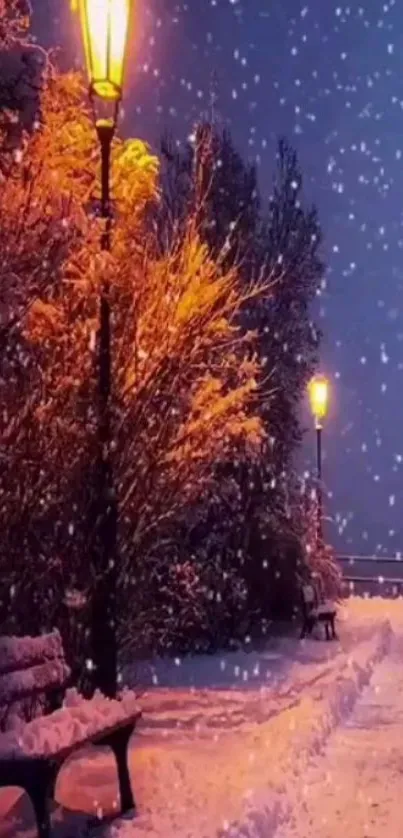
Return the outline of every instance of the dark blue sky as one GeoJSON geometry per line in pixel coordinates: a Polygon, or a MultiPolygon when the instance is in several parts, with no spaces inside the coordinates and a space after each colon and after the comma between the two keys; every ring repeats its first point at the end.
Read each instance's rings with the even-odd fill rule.
{"type": "MultiPolygon", "coordinates": [[[[331,535],[338,548],[363,553],[378,550],[390,555],[403,549],[403,304],[403,204],[403,14],[396,0],[338,3],[331,0],[190,0],[181,4],[170,0],[140,0],[136,4],[136,18],[123,129],[155,143],[163,130],[169,128],[180,141],[190,133],[194,122],[208,107],[212,74],[217,76],[220,116],[230,126],[241,152],[257,160],[263,196],[269,192],[275,136],[284,132],[298,149],[305,174],[307,197],[318,204],[325,235],[328,265],[327,288],[320,302],[320,321],[325,334],[321,364],[332,380],[333,404],[326,431],[324,479],[330,492],[329,511],[337,519],[331,535]]],[[[34,0],[35,28],[42,41],[63,48],[63,62],[77,61],[67,0],[34,0]]]]}

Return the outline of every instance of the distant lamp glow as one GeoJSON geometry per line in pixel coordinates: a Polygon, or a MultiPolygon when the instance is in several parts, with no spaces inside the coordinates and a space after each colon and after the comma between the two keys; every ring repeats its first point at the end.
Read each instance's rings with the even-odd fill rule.
{"type": "Polygon", "coordinates": [[[91,93],[104,100],[117,102],[121,99],[123,83],[127,39],[129,26],[130,12],[133,0],[75,0],[75,7],[79,9],[91,93]]]}
{"type": "Polygon", "coordinates": [[[312,413],[315,419],[316,427],[320,427],[327,413],[328,403],[328,380],[323,376],[316,375],[312,378],[308,387],[310,401],[312,413]]]}

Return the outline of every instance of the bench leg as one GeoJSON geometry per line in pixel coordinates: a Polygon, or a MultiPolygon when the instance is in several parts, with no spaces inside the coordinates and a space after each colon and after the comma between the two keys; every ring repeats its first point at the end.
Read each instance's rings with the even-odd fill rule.
{"type": "Polygon", "coordinates": [[[335,616],[330,617],[324,621],[325,631],[327,641],[333,640],[337,640],[338,638],[335,627],[335,616]]]}
{"type": "Polygon", "coordinates": [[[29,792],[29,795],[34,809],[38,832],[38,838],[50,838],[51,832],[51,825],[48,804],[47,792],[38,788],[33,791],[29,792]]]}
{"type": "Polygon", "coordinates": [[[314,626],[314,622],[313,620],[309,618],[305,618],[303,623],[301,632],[300,639],[304,639],[306,635],[311,635],[314,626]]]}
{"type": "Polygon", "coordinates": [[[128,746],[131,735],[135,726],[131,724],[113,732],[103,739],[102,744],[109,746],[113,751],[116,761],[118,776],[120,797],[121,809],[121,814],[135,808],[135,804],[131,786],[128,764],[128,746]]]}
{"type": "Polygon", "coordinates": [[[306,635],[311,636],[314,628],[316,624],[316,620],[317,619],[308,617],[304,622],[303,628],[301,634],[301,638],[304,638],[306,635]]]}
{"type": "Polygon", "coordinates": [[[31,801],[34,810],[37,826],[38,834],[38,838],[50,838],[51,834],[51,824],[49,808],[50,793],[54,788],[57,771],[56,766],[45,763],[40,765],[34,764],[32,767],[32,778],[27,779],[23,786],[31,801]]]}

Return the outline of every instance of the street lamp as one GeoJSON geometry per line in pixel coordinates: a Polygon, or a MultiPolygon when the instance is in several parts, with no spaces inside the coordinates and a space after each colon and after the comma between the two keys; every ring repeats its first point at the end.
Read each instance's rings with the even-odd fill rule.
{"type": "Polygon", "coordinates": [[[122,95],[128,33],[132,0],[78,0],[89,81],[91,95],[97,95],[100,99],[119,103],[122,95]]]}
{"type": "MultiPolygon", "coordinates": [[[[95,579],[92,603],[92,652],[96,685],[108,696],[115,697],[117,688],[116,594],[117,590],[117,540],[118,510],[111,456],[112,431],[110,402],[111,396],[111,319],[109,282],[104,278],[100,292],[98,348],[98,447],[94,505],[95,536],[93,546],[93,560],[95,579]]],[[[79,10],[89,81],[89,91],[101,153],[101,216],[103,223],[101,249],[109,252],[111,245],[110,170],[111,147],[115,131],[122,92],[128,33],[132,0],[75,0],[79,10]]]]}
{"type": "Polygon", "coordinates": [[[328,402],[328,392],[329,388],[327,379],[321,375],[315,375],[309,382],[308,389],[312,413],[315,423],[317,446],[317,538],[318,544],[322,539],[322,517],[323,509],[322,486],[322,434],[323,422],[327,414],[328,402]]]}

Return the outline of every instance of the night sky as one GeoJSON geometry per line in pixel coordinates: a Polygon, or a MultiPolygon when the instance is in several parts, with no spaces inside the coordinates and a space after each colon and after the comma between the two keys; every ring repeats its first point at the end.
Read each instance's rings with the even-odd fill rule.
{"type": "MultiPolygon", "coordinates": [[[[241,152],[257,161],[263,198],[269,195],[276,135],[286,134],[299,152],[304,172],[307,198],[318,205],[326,241],[327,287],[319,301],[320,323],[324,333],[321,364],[332,381],[332,408],[325,432],[324,478],[329,493],[328,510],[335,520],[329,531],[333,542],[340,551],[393,555],[403,550],[403,307],[401,303],[403,287],[403,14],[396,0],[356,2],[348,5],[326,0],[193,0],[178,4],[171,0],[140,0],[136,5],[136,18],[122,131],[142,137],[155,146],[162,131],[169,128],[178,140],[187,138],[196,119],[209,111],[212,78],[216,78],[218,117],[230,127],[241,152]]],[[[67,0],[33,0],[35,31],[42,43],[61,46],[60,60],[65,66],[77,63],[79,54],[67,0]]],[[[306,439],[306,469],[313,465],[314,438],[306,439]]]]}

